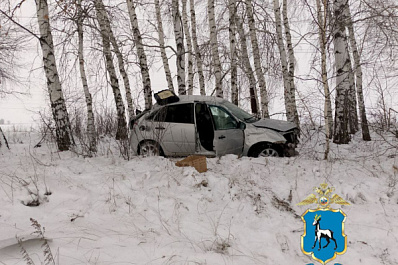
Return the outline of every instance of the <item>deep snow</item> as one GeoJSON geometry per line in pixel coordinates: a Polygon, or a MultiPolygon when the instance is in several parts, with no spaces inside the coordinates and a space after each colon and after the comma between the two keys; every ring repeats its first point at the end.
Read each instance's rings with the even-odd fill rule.
{"type": "Polygon", "coordinates": [[[363,264],[398,264],[398,183],[397,139],[390,135],[379,136],[373,133],[373,142],[363,142],[357,134],[349,145],[333,146],[329,161],[323,161],[323,134],[309,130],[299,149],[300,155],[293,158],[252,158],[229,155],[219,158],[207,158],[208,171],[200,174],[192,167],[175,167],[176,158],[150,157],[133,157],[129,162],[123,159],[112,141],[103,140],[97,157],[90,158],[81,156],[73,152],[56,152],[54,145],[48,143],[39,148],[33,148],[39,138],[35,133],[8,132],[11,150],[0,147],[0,264],[25,264],[14,236],[28,240],[22,244],[36,264],[44,264],[44,255],[40,240],[33,240],[30,218],[34,218],[43,226],[57,264],[229,264],[304,264],[317,263],[300,251],[300,239],[304,227],[300,215],[313,206],[296,206],[300,201],[313,192],[313,188],[325,181],[335,188],[335,192],[349,202],[350,206],[333,205],[332,208],[341,208],[347,215],[345,231],[348,237],[348,251],[328,264],[340,263],[348,265],[363,264]],[[26,206],[35,196],[28,193],[39,193],[40,206],[35,207],[26,206]]]}

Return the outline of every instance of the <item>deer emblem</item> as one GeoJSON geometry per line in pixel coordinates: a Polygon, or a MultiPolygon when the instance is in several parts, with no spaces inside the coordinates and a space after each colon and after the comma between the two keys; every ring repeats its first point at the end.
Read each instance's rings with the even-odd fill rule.
{"type": "Polygon", "coordinates": [[[318,240],[319,246],[318,250],[322,249],[321,248],[321,238],[325,238],[327,240],[327,244],[322,248],[326,248],[329,244],[331,239],[332,240],[333,240],[335,244],[335,246],[334,250],[338,249],[337,248],[337,244],[336,241],[333,236],[333,231],[329,229],[321,229],[319,223],[321,219],[321,215],[315,215],[314,219],[313,226],[315,226],[315,239],[314,244],[312,248],[314,248],[318,240]]]}

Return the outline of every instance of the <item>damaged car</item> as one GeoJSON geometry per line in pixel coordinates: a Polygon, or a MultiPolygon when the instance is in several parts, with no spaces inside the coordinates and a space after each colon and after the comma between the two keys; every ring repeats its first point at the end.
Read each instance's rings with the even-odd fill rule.
{"type": "Polygon", "coordinates": [[[227,100],[215,97],[194,95],[182,95],[178,97],[169,91],[161,91],[155,97],[158,103],[154,105],[152,109],[142,112],[130,121],[130,142],[133,152],[138,155],[186,156],[191,155],[220,156],[227,154],[233,154],[254,157],[263,156],[267,157],[286,156],[293,156],[297,153],[295,149],[299,141],[299,130],[295,124],[287,121],[271,119],[260,119],[250,114],[227,100]]]}

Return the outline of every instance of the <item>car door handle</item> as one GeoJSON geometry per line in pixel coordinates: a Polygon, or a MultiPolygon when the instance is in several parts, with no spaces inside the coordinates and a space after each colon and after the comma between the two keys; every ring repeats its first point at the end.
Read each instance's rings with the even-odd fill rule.
{"type": "Polygon", "coordinates": [[[218,137],[218,139],[222,139],[227,138],[223,135],[222,135],[218,137]]]}
{"type": "Polygon", "coordinates": [[[155,129],[162,130],[166,129],[163,127],[155,127],[155,129]]]}

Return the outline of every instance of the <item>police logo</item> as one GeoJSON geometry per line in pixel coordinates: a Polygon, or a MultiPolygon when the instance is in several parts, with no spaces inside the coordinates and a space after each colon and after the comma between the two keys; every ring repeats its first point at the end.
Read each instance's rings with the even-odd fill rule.
{"type": "Polygon", "coordinates": [[[314,190],[318,195],[311,194],[304,200],[296,205],[307,205],[315,203],[318,207],[315,209],[308,209],[301,217],[304,223],[304,233],[301,237],[301,249],[304,254],[309,255],[315,260],[323,264],[325,264],[336,258],[337,255],[341,255],[345,253],[347,249],[347,237],[344,232],[344,223],[346,218],[346,214],[342,210],[330,208],[330,204],[334,203],[342,205],[348,205],[350,204],[336,194],[332,195],[334,188],[324,183],[319,187],[315,187],[314,190]]]}

